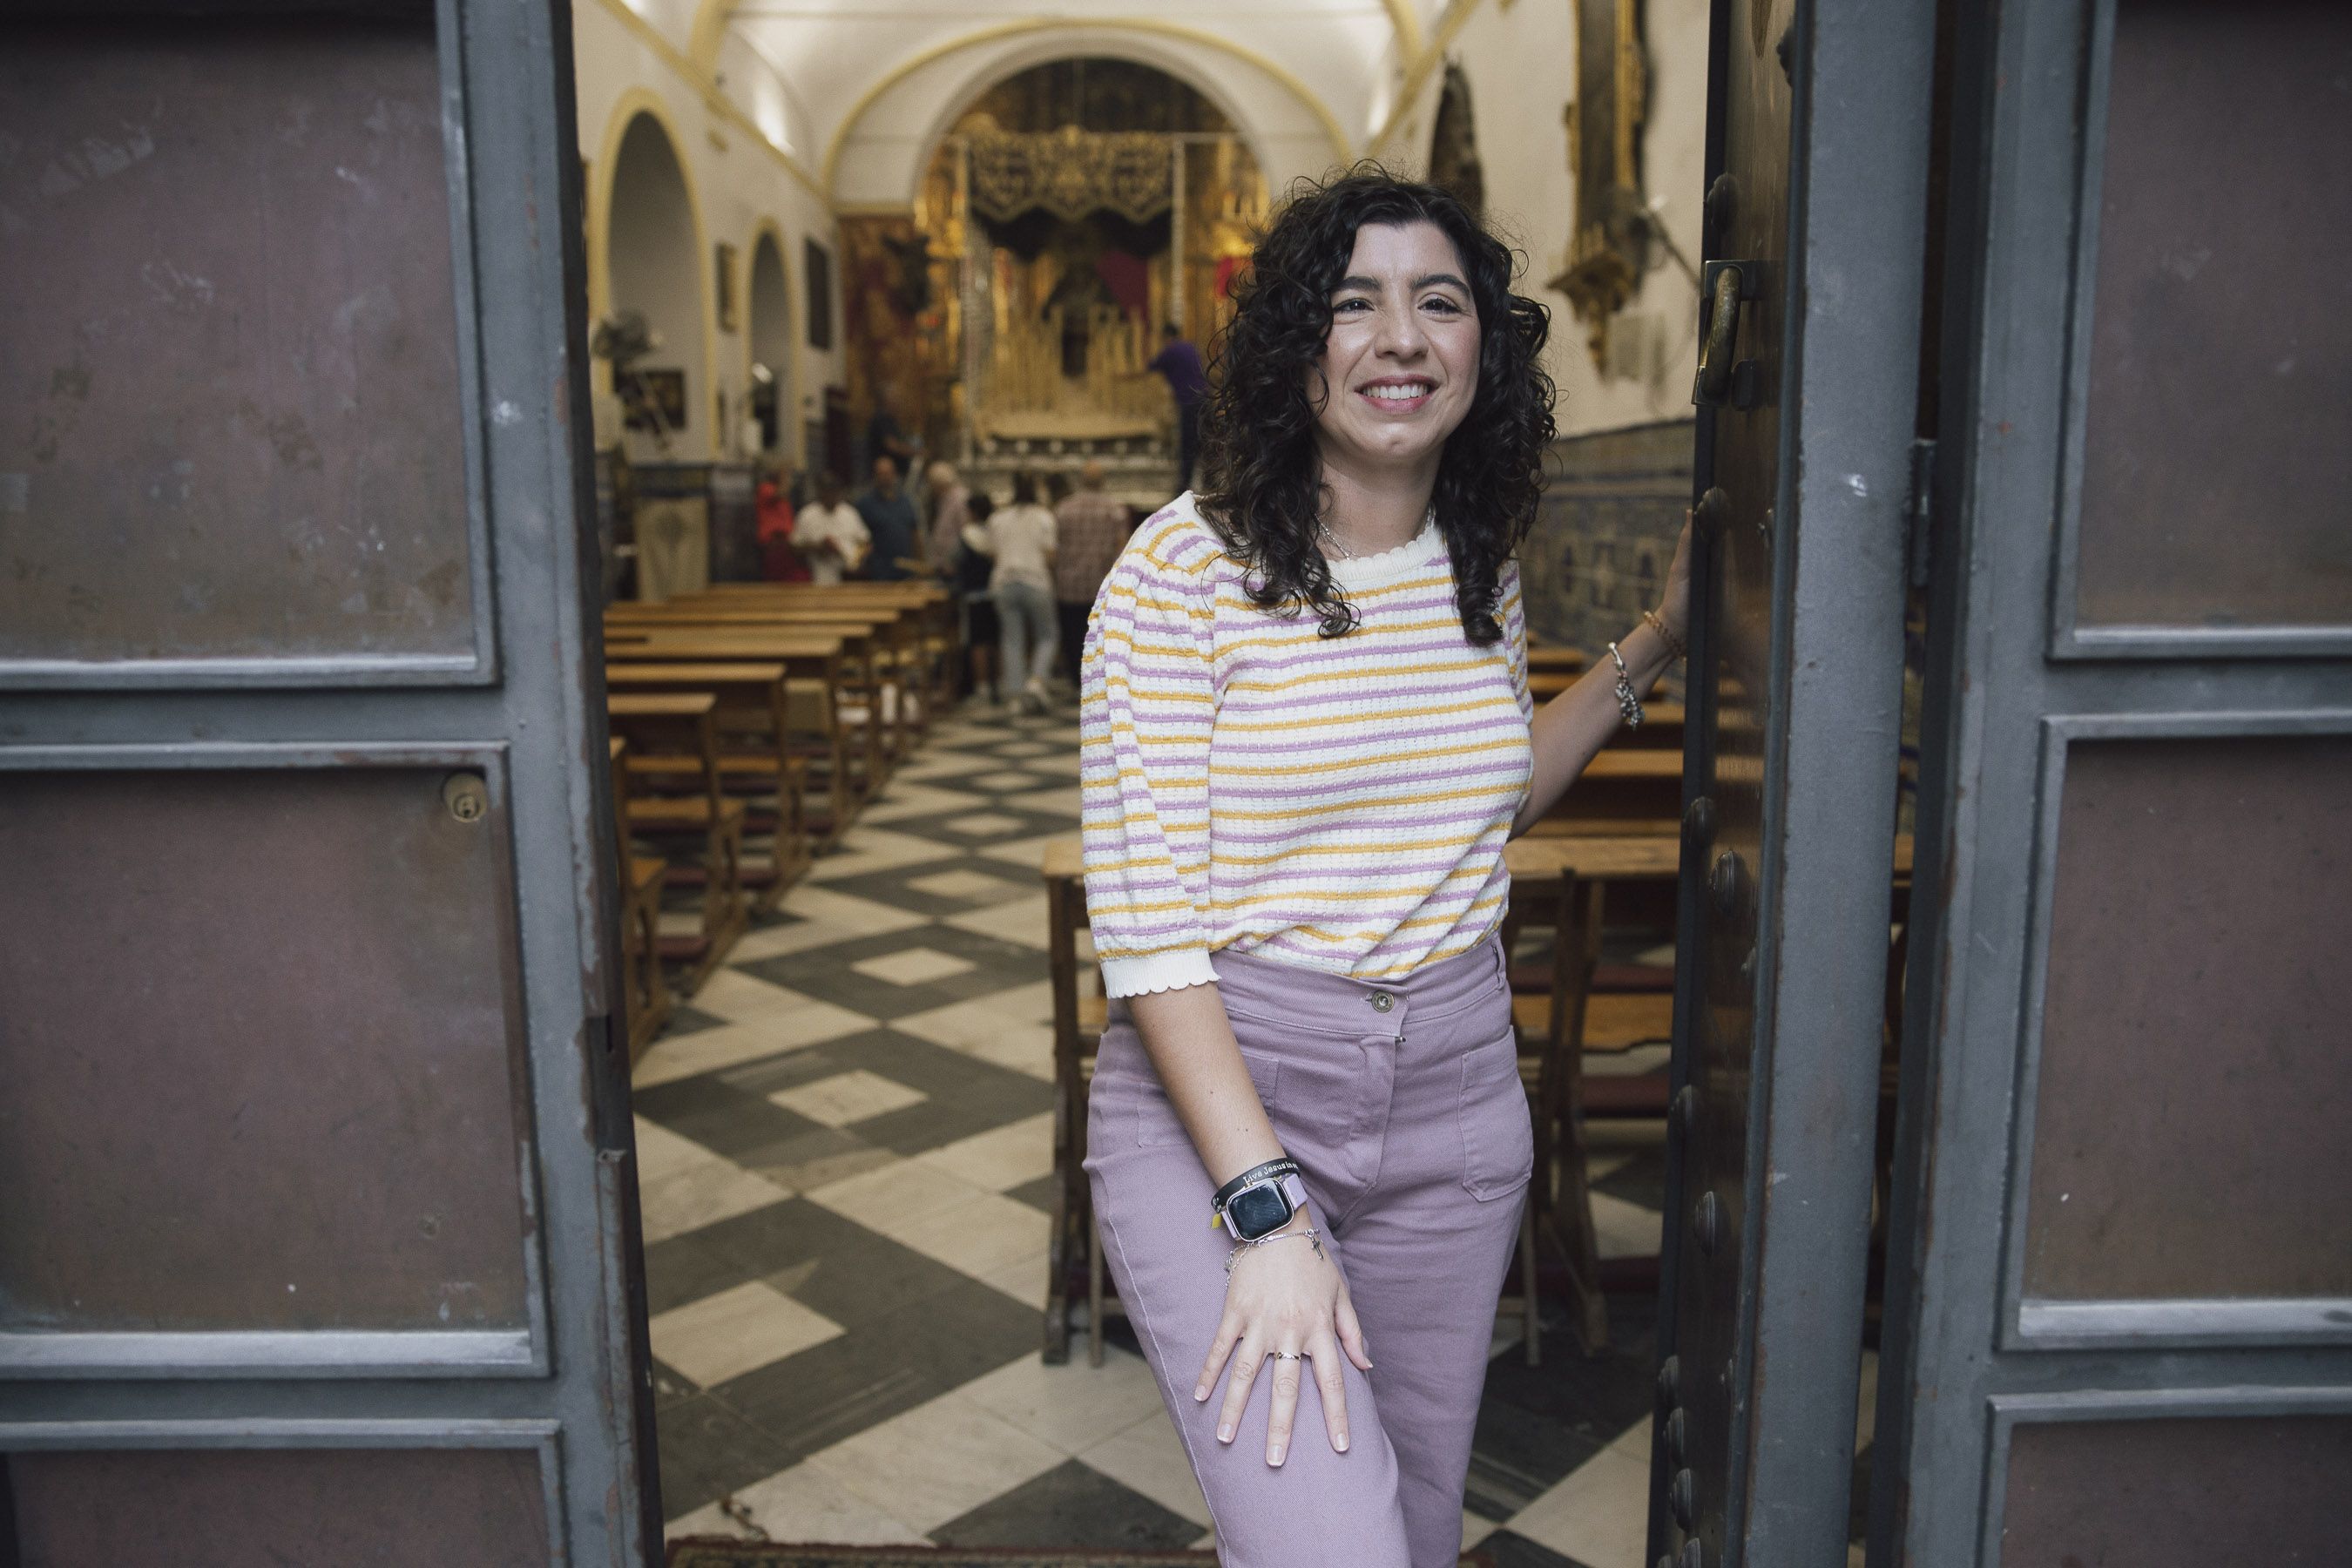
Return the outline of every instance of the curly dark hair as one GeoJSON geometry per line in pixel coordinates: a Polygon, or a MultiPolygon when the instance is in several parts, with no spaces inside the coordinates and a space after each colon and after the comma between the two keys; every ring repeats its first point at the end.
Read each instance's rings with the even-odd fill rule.
{"type": "Polygon", "coordinates": [[[1303,606],[1318,614],[1323,637],[1341,636],[1358,625],[1358,614],[1335,584],[1315,540],[1328,498],[1315,448],[1318,407],[1307,390],[1332,323],[1331,294],[1346,273],[1360,226],[1432,222],[1449,237],[1464,262],[1482,331],[1478,379],[1472,407],[1444,447],[1433,500],[1456,581],[1456,603],[1468,640],[1484,646],[1497,641],[1500,569],[1534,523],[1544,458],[1554,433],[1554,385],[1541,361],[1550,317],[1544,304],[1512,292],[1515,254],[1445,189],[1395,177],[1375,164],[1360,164],[1324,183],[1300,182],[1261,238],[1235,293],[1236,312],[1216,344],[1212,393],[1203,410],[1202,510],[1230,552],[1248,565],[1249,595],[1260,607],[1303,606]]]}

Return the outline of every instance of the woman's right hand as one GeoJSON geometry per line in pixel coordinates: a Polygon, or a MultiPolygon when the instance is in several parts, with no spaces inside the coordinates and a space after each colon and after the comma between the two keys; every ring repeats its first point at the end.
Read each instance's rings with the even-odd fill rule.
{"type": "MultiPolygon", "coordinates": [[[[1233,1364],[1217,1427],[1220,1442],[1234,1441],[1256,1377],[1269,1364],[1273,1373],[1266,1457],[1269,1466],[1280,1466],[1289,1449],[1302,1379],[1300,1355],[1315,1373],[1328,1436],[1335,1451],[1346,1452],[1349,1442],[1339,1356],[1343,1352],[1363,1372],[1372,1367],[1340,1270],[1315,1239],[1286,1239],[1244,1248],[1230,1271],[1223,1319],[1193,1391],[1195,1402],[1206,1402],[1229,1356],[1233,1364]]],[[[1302,1231],[1309,1222],[1303,1211],[1283,1231],[1302,1231]]]]}

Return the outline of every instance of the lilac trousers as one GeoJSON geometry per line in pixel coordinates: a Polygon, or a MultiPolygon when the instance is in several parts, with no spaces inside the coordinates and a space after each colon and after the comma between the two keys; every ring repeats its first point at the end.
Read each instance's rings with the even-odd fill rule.
{"type": "Polygon", "coordinates": [[[1532,1129],[1519,1079],[1500,942],[1494,938],[1397,981],[1368,984],[1243,955],[1215,955],[1219,989],[1248,1068],[1285,1150],[1303,1166],[1313,1215],[1348,1283],[1374,1371],[1341,1361],[1351,1447],[1332,1451],[1313,1377],[1303,1379],[1289,1454],[1278,1469],[1265,1460],[1272,1372],[1261,1369],[1234,1441],[1215,1440],[1223,1382],[1203,1404],[1191,1394],[1223,1312],[1228,1237],[1208,1226],[1213,1184],[1149,1061],[1124,1002],[1113,1003],[1090,1093],[1087,1169],[1107,1261],[1213,1513],[1224,1568],[1454,1568],[1458,1557],[1468,1460],[1497,1303],[1533,1163],[1532,1129]]]}

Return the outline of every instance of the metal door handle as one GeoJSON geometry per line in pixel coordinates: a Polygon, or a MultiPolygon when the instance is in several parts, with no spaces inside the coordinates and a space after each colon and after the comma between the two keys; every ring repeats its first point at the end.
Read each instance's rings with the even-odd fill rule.
{"type": "Polygon", "coordinates": [[[1722,405],[1729,394],[1734,363],[1738,317],[1743,280],[1739,268],[1727,265],[1717,271],[1712,290],[1712,310],[1697,367],[1693,397],[1694,404],[1722,405]]]}

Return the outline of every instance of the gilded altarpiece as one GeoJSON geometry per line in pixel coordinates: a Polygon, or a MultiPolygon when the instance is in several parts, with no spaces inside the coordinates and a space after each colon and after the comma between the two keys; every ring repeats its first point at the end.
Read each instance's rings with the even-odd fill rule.
{"type": "Polygon", "coordinates": [[[970,455],[990,442],[1168,442],[1174,411],[1163,383],[1145,371],[1171,320],[1207,353],[1231,311],[1230,290],[1267,208],[1265,184],[1252,154],[1211,105],[1168,78],[1125,62],[1084,61],[1040,68],[992,89],[960,119],[934,153],[910,216],[845,217],[842,221],[852,416],[862,424],[881,399],[935,451],[970,455]]]}

